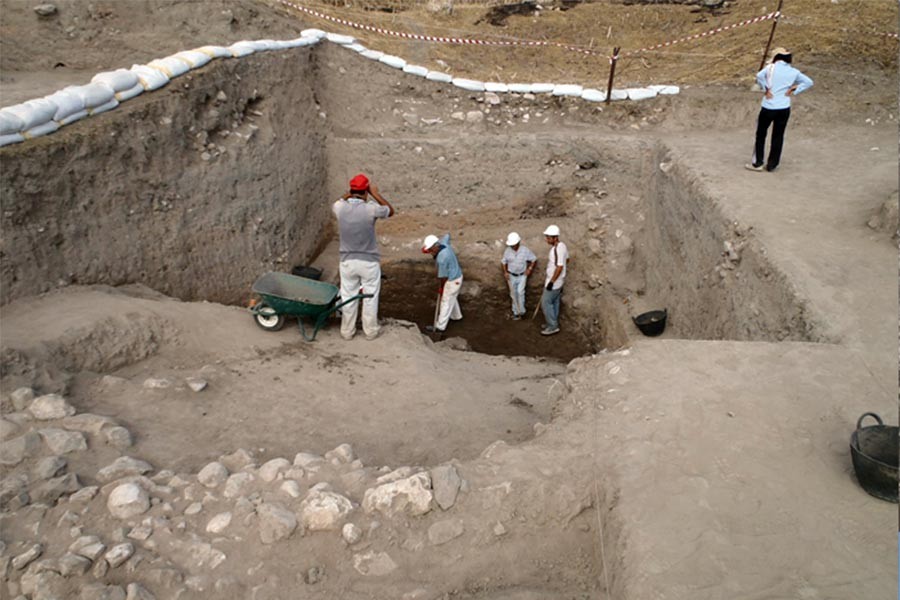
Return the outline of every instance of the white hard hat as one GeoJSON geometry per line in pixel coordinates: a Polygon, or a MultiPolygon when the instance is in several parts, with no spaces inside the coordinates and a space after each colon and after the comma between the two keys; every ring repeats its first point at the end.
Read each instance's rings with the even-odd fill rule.
{"type": "Polygon", "coordinates": [[[518,233],[512,232],[507,236],[506,245],[509,246],[513,246],[521,242],[521,238],[518,233]]]}
{"type": "Polygon", "coordinates": [[[544,230],[543,235],[547,236],[556,237],[560,236],[560,228],[556,225],[550,225],[544,230]]]}
{"type": "Polygon", "coordinates": [[[433,235],[429,235],[424,238],[422,248],[423,251],[427,251],[431,249],[438,241],[437,236],[433,235]]]}

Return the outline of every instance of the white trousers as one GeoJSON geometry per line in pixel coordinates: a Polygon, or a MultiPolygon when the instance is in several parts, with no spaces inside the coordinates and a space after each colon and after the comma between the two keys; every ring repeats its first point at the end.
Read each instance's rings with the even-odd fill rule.
{"type": "MultiPolygon", "coordinates": [[[[343,301],[359,294],[361,289],[365,294],[375,294],[372,298],[363,299],[362,324],[366,337],[371,339],[377,336],[380,329],[377,316],[381,279],[381,271],[379,262],[352,259],[340,261],[340,294],[343,301]]],[[[341,307],[342,317],[341,334],[344,339],[350,339],[355,335],[359,301],[355,301],[341,307]]]]}
{"type": "Polygon", "coordinates": [[[445,284],[441,300],[438,320],[434,328],[439,331],[444,331],[447,327],[449,320],[460,320],[463,316],[459,306],[458,297],[463,279],[462,277],[452,280],[448,280],[445,284]]]}
{"type": "Polygon", "coordinates": [[[510,274],[509,279],[510,296],[512,300],[512,313],[521,316],[526,314],[525,303],[525,295],[526,289],[527,277],[524,273],[518,276],[510,274]]]}

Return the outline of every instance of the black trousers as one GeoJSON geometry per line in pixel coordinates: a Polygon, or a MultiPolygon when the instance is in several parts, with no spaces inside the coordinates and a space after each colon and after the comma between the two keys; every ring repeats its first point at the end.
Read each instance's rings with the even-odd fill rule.
{"type": "Polygon", "coordinates": [[[774,109],[760,108],[756,133],[755,148],[753,159],[753,166],[759,166],[764,163],[766,138],[769,126],[772,125],[772,136],[769,156],[766,166],[767,170],[772,171],[779,165],[783,146],[784,134],[790,115],[790,108],[772,110],[774,109]]]}

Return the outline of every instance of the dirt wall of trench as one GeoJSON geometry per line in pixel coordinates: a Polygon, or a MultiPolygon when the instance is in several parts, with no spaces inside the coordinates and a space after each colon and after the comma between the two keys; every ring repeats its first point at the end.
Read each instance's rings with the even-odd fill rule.
{"type": "Polygon", "coordinates": [[[269,269],[283,269],[314,254],[329,213],[321,202],[326,176],[324,132],[314,92],[315,56],[307,48],[213,63],[180,78],[164,89],[138,97],[109,114],[89,118],[50,136],[1,150],[0,195],[2,199],[1,302],[71,283],[116,285],[139,282],[171,296],[228,303],[245,301],[254,278],[269,269]]]}
{"type": "Polygon", "coordinates": [[[669,310],[669,331],[676,337],[699,339],[727,339],[757,341],[791,340],[827,342],[805,302],[798,295],[788,278],[769,261],[751,229],[727,218],[706,189],[700,177],[678,163],[663,144],[659,144],[645,159],[645,191],[647,220],[642,230],[636,253],[645,277],[645,294],[669,310]]]}

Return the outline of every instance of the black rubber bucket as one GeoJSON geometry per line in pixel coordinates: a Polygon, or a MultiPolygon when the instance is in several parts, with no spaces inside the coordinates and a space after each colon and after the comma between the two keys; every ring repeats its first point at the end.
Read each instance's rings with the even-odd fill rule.
{"type": "Polygon", "coordinates": [[[890,502],[898,503],[898,452],[900,448],[899,428],[895,426],[884,426],[881,418],[876,413],[866,412],[858,419],[856,431],[852,433],[850,441],[851,456],[857,479],[865,491],[871,495],[890,502]],[[862,422],[868,416],[874,418],[878,424],[862,428],[862,422]]]}
{"type": "Polygon", "coordinates": [[[652,337],[662,334],[666,326],[667,316],[667,309],[646,312],[632,318],[635,324],[644,335],[652,337]]]}
{"type": "Polygon", "coordinates": [[[296,266],[292,268],[291,273],[293,275],[315,280],[320,280],[323,272],[322,269],[314,267],[306,266],[296,266]]]}

